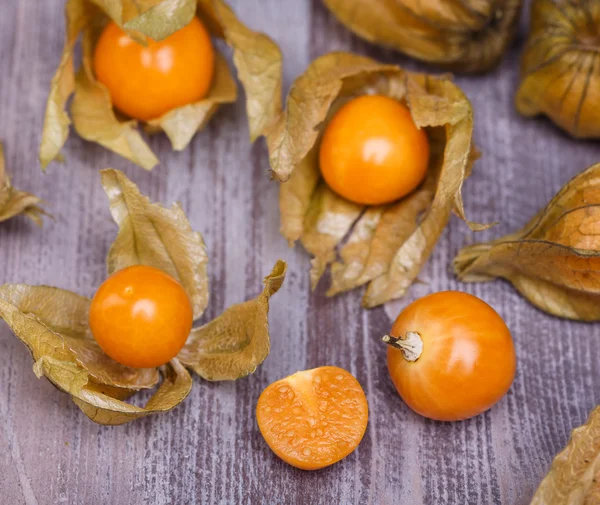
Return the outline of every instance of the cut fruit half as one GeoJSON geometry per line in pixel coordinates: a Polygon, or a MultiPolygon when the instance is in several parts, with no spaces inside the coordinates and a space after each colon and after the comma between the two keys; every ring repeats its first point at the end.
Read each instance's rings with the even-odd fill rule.
{"type": "Polygon", "coordinates": [[[368,420],[368,403],[364,392],[358,381],[348,372],[343,369],[332,366],[325,366],[296,373],[273,383],[264,390],[258,401],[256,413],[259,428],[266,442],[279,458],[294,467],[306,470],[316,470],[326,467],[339,461],[354,451],[362,439],[366,429],[368,420]]]}

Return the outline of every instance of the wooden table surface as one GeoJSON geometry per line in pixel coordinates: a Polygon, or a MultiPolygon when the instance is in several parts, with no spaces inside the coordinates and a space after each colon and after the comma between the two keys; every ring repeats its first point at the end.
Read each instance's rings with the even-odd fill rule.
{"type": "MultiPolygon", "coordinates": [[[[33,375],[30,354],[2,322],[0,330],[0,500],[4,504],[190,504],[194,503],[393,504],[527,504],[554,456],[600,400],[600,326],[553,319],[529,305],[506,283],[458,284],[448,267],[461,245],[507,233],[523,225],[568,179],[600,158],[599,143],[572,141],[543,119],[527,121],[516,114],[512,103],[518,76],[518,60],[526,26],[502,65],[487,76],[457,78],[475,105],[477,143],[484,154],[463,190],[469,218],[482,222],[501,221],[497,227],[476,236],[454,217],[409,296],[387,307],[364,312],[360,307],[360,290],[327,300],[324,283],[311,294],[308,277],[309,257],[300,247],[290,250],[278,232],[278,184],[269,180],[265,144],[250,146],[243,103],[223,108],[183,153],[172,153],[166,136],[155,136],[149,142],[163,163],[149,174],[101,148],[71,136],[65,150],[66,162],[53,164],[43,176],[37,160],[45,99],[63,44],[62,0],[15,0],[3,3],[0,12],[0,130],[14,184],[46,199],[55,218],[39,229],[21,217],[0,225],[0,281],[54,285],[91,296],[105,275],[104,258],[116,232],[97,171],[107,166],[124,170],[151,198],[168,204],[179,199],[195,228],[204,234],[210,257],[211,302],[205,320],[216,316],[228,305],[255,296],[276,258],[284,258],[290,266],[284,289],[273,298],[271,312],[272,353],[254,375],[233,383],[211,383],[195,378],[193,391],[184,403],[168,414],[152,416],[121,427],[102,427],[88,420],[67,396],[33,375]],[[378,339],[390,327],[390,316],[419,295],[448,288],[465,290],[483,298],[499,311],[513,332],[519,360],[516,380],[507,396],[490,411],[466,422],[440,423],[421,418],[406,407],[395,392],[386,370],[384,345],[378,339]],[[366,436],[354,454],[330,468],[313,474],[297,470],[278,460],[260,437],[254,415],[257,398],[266,385],[297,370],[332,364],[349,369],[363,385],[369,399],[370,421],[366,436]]],[[[427,68],[392,52],[373,48],[347,33],[322,6],[320,1],[240,0],[231,3],[244,22],[271,35],[279,44],[285,57],[285,90],[313,58],[332,49],[351,50],[417,69],[427,68]]]]}

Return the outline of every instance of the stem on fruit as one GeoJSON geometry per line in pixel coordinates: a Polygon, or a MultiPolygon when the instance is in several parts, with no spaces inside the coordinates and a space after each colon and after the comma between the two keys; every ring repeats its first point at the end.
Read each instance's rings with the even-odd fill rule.
{"type": "Polygon", "coordinates": [[[386,335],[381,338],[383,342],[397,349],[401,350],[405,359],[410,362],[418,360],[422,353],[423,349],[423,342],[418,332],[407,331],[404,336],[396,337],[390,335],[386,335]]]}

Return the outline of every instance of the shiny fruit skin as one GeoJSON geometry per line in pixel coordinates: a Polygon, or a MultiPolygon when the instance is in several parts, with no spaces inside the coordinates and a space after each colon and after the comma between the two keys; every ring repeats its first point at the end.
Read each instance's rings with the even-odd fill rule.
{"type": "Polygon", "coordinates": [[[326,127],[320,144],[319,161],[322,175],[331,189],[342,197],[359,204],[374,205],[389,203],[402,198],[416,189],[425,177],[429,161],[429,140],[424,130],[417,128],[407,107],[394,99],[378,95],[364,95],[351,100],[336,112],[326,127]]]}
{"type": "Polygon", "coordinates": [[[120,270],[109,277],[98,289],[91,303],[89,319],[91,331],[95,339],[104,352],[114,360],[126,366],[137,368],[148,368],[160,366],[166,363],[177,355],[187,340],[193,323],[193,311],[188,295],[179,282],[160,270],[149,266],[137,265],[120,270]]]}
{"type": "Polygon", "coordinates": [[[422,355],[412,363],[405,359],[401,350],[389,347],[387,357],[389,373],[398,392],[403,399],[415,412],[434,420],[449,421],[466,419],[484,412],[500,400],[510,388],[516,371],[516,355],[510,331],[499,315],[487,304],[475,296],[457,291],[445,291],[426,296],[412,303],[401,312],[392,327],[391,336],[399,337],[409,331],[418,332],[423,342],[422,355]]]}
{"type": "Polygon", "coordinates": [[[275,382],[266,388],[259,398],[256,410],[258,426],[266,442],[277,456],[290,465],[303,470],[317,470],[333,464],[350,454],[358,445],[362,439],[366,430],[368,419],[368,406],[366,397],[359,383],[349,372],[335,366],[324,366],[317,368],[299,372],[275,382]]]}
{"type": "Polygon", "coordinates": [[[144,47],[133,39],[117,25],[113,21],[105,28],[96,45],[93,64],[96,79],[105,85],[110,93],[113,105],[124,114],[133,118],[145,121],[157,118],[175,108],[196,102],[208,94],[213,78],[215,56],[209,33],[195,16],[189,24],[163,40],[158,42],[148,39],[148,46],[144,47]]]}

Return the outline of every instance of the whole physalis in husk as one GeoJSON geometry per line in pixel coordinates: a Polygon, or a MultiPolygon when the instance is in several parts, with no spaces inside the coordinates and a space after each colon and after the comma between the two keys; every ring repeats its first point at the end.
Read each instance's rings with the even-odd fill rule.
{"type": "Polygon", "coordinates": [[[262,435],[269,446],[277,456],[290,465],[305,470],[317,470],[336,463],[354,451],[361,441],[367,428],[368,416],[368,404],[364,391],[355,377],[345,370],[335,366],[323,366],[318,368],[297,372],[268,386],[259,397],[256,410],[257,422],[262,435]]]}
{"type": "Polygon", "coordinates": [[[590,167],[567,183],[551,201],[521,230],[490,242],[470,245],[460,251],[454,261],[454,269],[460,280],[467,282],[479,282],[502,278],[511,282],[518,291],[537,307],[556,316],[586,321],[600,321],[600,199],[600,163],[590,167]]]}
{"type": "Polygon", "coordinates": [[[0,222],[21,214],[29,218],[41,227],[42,223],[42,217],[49,214],[39,205],[42,203],[41,199],[30,193],[19,191],[11,185],[10,179],[6,172],[5,164],[4,149],[3,144],[0,142],[0,222]]]}
{"type": "Polygon", "coordinates": [[[44,286],[0,285],[0,316],[29,349],[34,359],[34,372],[38,377],[45,376],[58,388],[67,393],[88,417],[101,424],[121,424],[157,412],[168,411],[184,400],[193,385],[186,366],[207,380],[234,380],[252,373],[268,354],[270,347],[268,324],[269,299],[283,285],[286,263],[279,260],[265,280],[263,292],[256,298],[231,307],[207,324],[192,328],[192,322],[201,316],[208,303],[207,255],[202,235],[193,231],[181,207],[177,204],[169,208],[150,202],[124,174],[115,170],[103,170],[102,182],[109,199],[111,213],[120,230],[110,249],[107,260],[108,279],[98,288],[93,300],[62,289],[44,286]],[[124,401],[139,390],[154,388],[159,382],[159,373],[163,380],[143,408],[124,401]]]}
{"type": "Polygon", "coordinates": [[[557,125],[571,135],[580,138],[600,138],[600,65],[598,61],[600,53],[600,3],[596,0],[532,0],[530,34],[522,56],[521,65],[521,81],[516,97],[517,111],[526,116],[546,115],[557,125]]]}
{"type": "Polygon", "coordinates": [[[531,505],[597,505],[600,501],[600,406],[596,406],[585,424],[573,430],[569,443],[555,458],[546,477],[542,481],[531,501],[531,505]]]}
{"type": "Polygon", "coordinates": [[[216,49],[211,38],[223,39],[233,52],[233,62],[245,90],[251,141],[265,133],[281,107],[281,80],[282,56],[276,44],[265,35],[251,30],[239,21],[229,7],[221,0],[157,0],[132,6],[130,0],[69,0],[66,4],[66,40],[60,64],[53,78],[47,103],[40,153],[42,168],[58,157],[67,138],[71,120],[77,133],[84,139],[98,143],[146,169],[150,169],[159,162],[138,130],[136,122],[141,121],[147,134],[164,130],[176,151],[184,149],[196,132],[203,128],[221,104],[235,102],[237,94],[237,86],[224,57],[216,49]],[[74,71],[75,48],[82,33],[82,60],[78,72],[74,71]],[[66,110],[68,99],[74,94],[69,115],[66,110]]]}
{"type": "Polygon", "coordinates": [[[432,294],[419,299],[407,306],[397,318],[389,335],[383,336],[383,341],[389,345],[387,359],[390,376],[399,394],[411,409],[425,417],[441,421],[455,421],[469,418],[488,410],[506,394],[514,379],[516,368],[516,355],[510,331],[500,316],[486,303],[473,295],[456,291],[446,291],[432,294]]]}
{"type": "Polygon", "coordinates": [[[287,98],[286,107],[267,134],[271,169],[280,184],[281,233],[292,245],[298,239],[313,257],[310,275],[313,288],[331,264],[331,286],[327,295],[332,295],[369,283],[363,302],[366,307],[372,307],[402,296],[415,279],[430,254],[453,212],[464,220],[461,188],[477,155],[472,141],[473,115],[470,102],[459,88],[448,78],[408,72],[395,65],[382,64],[365,57],[342,52],[326,54],[315,60],[294,83],[287,98]]]}
{"type": "Polygon", "coordinates": [[[322,0],[332,13],[349,29],[367,41],[388,46],[418,59],[442,65],[453,70],[468,72],[484,72],[497,65],[510,44],[516,29],[521,8],[521,0],[483,0],[479,1],[447,0],[322,0]]]}

